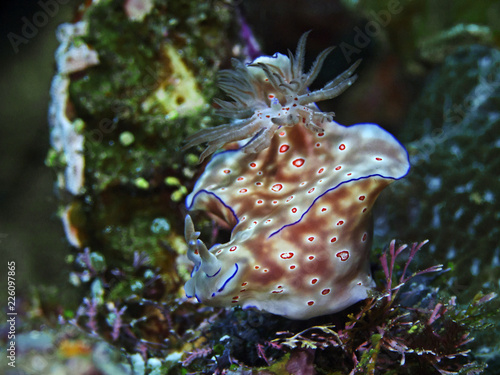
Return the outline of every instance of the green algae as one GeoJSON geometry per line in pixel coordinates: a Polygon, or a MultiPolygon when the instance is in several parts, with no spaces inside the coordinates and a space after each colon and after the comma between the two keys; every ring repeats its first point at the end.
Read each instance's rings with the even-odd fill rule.
{"type": "MultiPolygon", "coordinates": [[[[70,222],[83,246],[92,246],[120,263],[136,252],[145,252],[151,256],[153,262],[175,278],[175,257],[164,257],[165,247],[173,243],[175,255],[182,247],[177,239],[183,229],[178,218],[181,213],[182,201],[193,183],[197,156],[179,151],[187,134],[222,121],[214,116],[210,103],[217,90],[215,83],[219,66],[229,58],[231,45],[238,42],[237,24],[233,8],[223,3],[210,4],[200,1],[183,1],[157,2],[141,23],[127,18],[122,1],[105,0],[84,9],[82,20],[88,23],[87,34],[78,38],[99,54],[99,64],[83,71],[72,75],[69,90],[71,105],[71,117],[82,119],[81,129],[85,137],[85,194],[71,210],[70,222]],[[160,216],[172,224],[170,233],[151,231],[152,223],[160,216]],[[226,32],[236,36],[228,38],[226,32]],[[174,178],[175,184],[168,183],[174,178]]],[[[56,155],[48,153],[47,163],[55,167],[61,164],[56,155]]]]}
{"type": "Polygon", "coordinates": [[[188,134],[204,126],[213,125],[212,108],[208,104],[216,92],[215,77],[220,61],[226,59],[228,48],[226,40],[220,30],[232,31],[232,13],[228,7],[220,6],[212,7],[203,2],[182,1],[158,4],[146,17],[143,22],[130,21],[123,10],[123,2],[107,0],[91,6],[84,15],[84,20],[88,21],[88,34],[81,39],[98,52],[100,64],[74,76],[69,89],[71,101],[77,115],[85,121],[86,172],[94,191],[104,190],[109,184],[131,183],[145,173],[150,173],[161,166],[165,168],[179,168],[184,162],[184,156],[179,150],[183,140],[188,134]],[[123,133],[128,135],[124,142],[123,133]]]}

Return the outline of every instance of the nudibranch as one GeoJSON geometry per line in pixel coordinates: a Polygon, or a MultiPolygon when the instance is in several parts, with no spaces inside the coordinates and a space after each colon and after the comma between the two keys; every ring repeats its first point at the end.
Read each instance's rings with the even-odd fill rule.
{"type": "Polygon", "coordinates": [[[287,56],[277,53],[273,56],[261,56],[246,66],[236,59],[232,59],[234,70],[223,70],[219,76],[219,86],[233,101],[214,100],[219,107],[218,114],[233,119],[231,123],[213,128],[205,129],[188,138],[183,150],[201,143],[208,142],[208,146],[200,156],[200,162],[225,144],[254,137],[241,150],[247,153],[257,153],[268,147],[278,128],[294,126],[299,123],[317,133],[323,132],[322,124],[326,120],[332,120],[334,114],[322,112],[316,107],[315,102],[333,98],[345,91],[358,78],[353,73],[359,64],[359,60],[344,72],[328,83],[321,89],[309,92],[308,87],[316,78],[327,56],[334,48],[328,48],[320,53],[307,74],[303,72],[306,39],[309,32],[305,32],[299,40],[295,56],[289,51],[287,56]]]}
{"type": "MultiPolygon", "coordinates": [[[[246,69],[247,79],[241,79],[242,73],[226,74],[225,86],[242,93],[233,95],[236,105],[223,104],[223,110],[238,111],[248,103],[271,97],[268,108],[257,108],[251,118],[262,116],[278,119],[257,125],[263,128],[237,149],[225,150],[214,155],[186,200],[187,210],[204,210],[232,229],[229,242],[213,245],[209,250],[199,238],[190,216],[186,216],[185,231],[189,258],[194,264],[191,278],[185,285],[186,295],[208,305],[224,307],[230,306],[253,307],[293,319],[306,319],[339,311],[367,297],[367,292],[373,285],[369,267],[369,254],[372,237],[371,209],[379,193],[390,183],[405,176],[409,169],[408,153],[391,134],[374,124],[361,124],[345,127],[322,115],[312,102],[305,101],[306,87],[324,58],[319,57],[308,75],[301,75],[304,37],[299,44],[297,57],[280,55],[259,58],[245,68],[237,64],[237,70],[246,69]],[[292,107],[296,97],[299,110],[295,112],[277,105],[284,102],[292,107]],[[301,90],[293,95],[292,90],[301,90]]],[[[228,140],[222,133],[230,131],[223,125],[209,148],[209,153],[228,140]]],[[[323,93],[343,82],[352,83],[351,69],[324,89],[323,93]]],[[[324,95],[313,91],[310,96],[317,98],[324,95]]]]}

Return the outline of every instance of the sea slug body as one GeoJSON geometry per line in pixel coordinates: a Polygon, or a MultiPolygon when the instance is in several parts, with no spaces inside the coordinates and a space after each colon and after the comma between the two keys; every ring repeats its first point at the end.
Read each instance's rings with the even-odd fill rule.
{"type": "MultiPolygon", "coordinates": [[[[319,56],[308,74],[302,74],[305,37],[301,37],[296,56],[276,54],[272,57],[261,57],[246,67],[237,63],[236,73],[225,72],[224,87],[229,88],[233,79],[234,102],[224,102],[220,110],[247,116],[248,111],[254,111],[249,118],[258,123],[258,131],[243,134],[250,139],[240,148],[221,152],[212,157],[186,201],[187,210],[204,210],[232,229],[229,243],[213,245],[209,250],[199,238],[191,219],[187,215],[185,234],[188,245],[188,257],[194,264],[192,277],[185,286],[186,294],[207,305],[253,307],[293,319],[305,319],[339,311],[365,298],[373,283],[369,269],[369,255],[372,233],[371,209],[379,193],[390,183],[405,176],[409,169],[408,154],[402,145],[391,135],[377,125],[361,124],[345,127],[334,122],[328,114],[322,114],[312,102],[304,101],[307,89],[329,50],[319,56]],[[282,106],[295,98],[302,109],[294,112],[282,106]]],[[[232,136],[223,136],[233,124],[206,130],[202,135],[191,139],[190,145],[211,135],[207,156],[228,141],[237,140],[232,136]]],[[[314,100],[333,97],[330,88],[341,86],[341,91],[353,82],[352,68],[324,88],[310,93],[314,100]]],[[[241,120],[236,119],[236,129],[245,128],[241,120]]]]}

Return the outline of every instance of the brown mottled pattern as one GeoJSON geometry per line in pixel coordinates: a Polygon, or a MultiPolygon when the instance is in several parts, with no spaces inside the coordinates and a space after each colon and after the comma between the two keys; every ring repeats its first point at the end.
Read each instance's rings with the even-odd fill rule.
{"type": "Polygon", "coordinates": [[[292,318],[303,319],[338,311],[366,297],[366,291],[372,284],[368,263],[372,231],[371,209],[377,196],[385,186],[406,174],[409,167],[406,151],[392,136],[377,126],[368,124],[347,127],[332,122],[324,124],[325,133],[315,134],[300,126],[280,129],[272,140],[271,146],[258,154],[246,154],[240,151],[227,151],[214,156],[187,201],[188,208],[206,210],[221,217],[233,229],[230,242],[209,249],[222,263],[221,273],[210,279],[201,270],[193,275],[196,295],[203,303],[219,306],[252,306],[292,318]]]}

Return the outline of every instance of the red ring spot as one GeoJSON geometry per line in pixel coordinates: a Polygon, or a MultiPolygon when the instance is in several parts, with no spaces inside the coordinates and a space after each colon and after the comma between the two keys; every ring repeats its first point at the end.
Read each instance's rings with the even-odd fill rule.
{"type": "Polygon", "coordinates": [[[257,186],[261,186],[262,184],[262,182],[256,182],[255,185],[257,186]]]}
{"type": "Polygon", "coordinates": [[[314,305],[314,301],[309,301],[306,303],[310,306],[314,305]]]}
{"type": "Polygon", "coordinates": [[[327,208],[322,208],[321,211],[323,212],[327,211],[327,208]]]}
{"type": "Polygon", "coordinates": [[[367,233],[364,233],[362,239],[362,241],[366,241],[367,237],[367,233]]]}
{"type": "Polygon", "coordinates": [[[255,203],[259,204],[263,204],[263,200],[257,200],[257,202],[255,203]]]}
{"type": "Polygon", "coordinates": [[[343,220],[339,220],[336,225],[339,226],[343,225],[344,223],[344,221],[343,220]]]}
{"type": "Polygon", "coordinates": [[[256,269],[256,270],[260,268],[261,267],[257,265],[253,268],[255,269],[256,269]]]}
{"type": "Polygon", "coordinates": [[[229,251],[233,252],[234,251],[237,249],[237,246],[234,246],[230,248],[229,251]]]}
{"type": "Polygon", "coordinates": [[[252,168],[254,168],[258,165],[254,162],[253,162],[248,165],[252,168]]]}
{"type": "Polygon", "coordinates": [[[343,251],[339,251],[341,252],[336,253],[336,257],[339,257],[341,261],[347,261],[349,258],[349,252],[345,250],[343,251]]]}
{"type": "Polygon", "coordinates": [[[248,190],[244,188],[242,189],[241,190],[240,188],[239,193],[243,193],[242,194],[247,192],[248,190]]]}
{"type": "Polygon", "coordinates": [[[240,292],[241,293],[246,291],[246,289],[241,289],[240,292]]]}
{"type": "Polygon", "coordinates": [[[278,204],[278,201],[275,200],[271,202],[274,204],[278,204]]]}
{"type": "Polygon", "coordinates": [[[273,99],[275,96],[273,94],[269,94],[268,97],[268,98],[273,99]]]}
{"type": "Polygon", "coordinates": [[[316,145],[315,146],[319,148],[321,145],[320,143],[316,143],[316,145]]]}
{"type": "Polygon", "coordinates": [[[197,249],[195,251],[194,249],[194,254],[198,255],[199,253],[197,249]]]}
{"type": "Polygon", "coordinates": [[[278,191],[282,190],[283,186],[282,184],[276,184],[272,186],[271,189],[271,190],[275,192],[280,192],[278,191]]]}
{"type": "Polygon", "coordinates": [[[283,135],[284,137],[286,133],[283,131],[279,133],[279,136],[283,137],[283,135]]]}
{"type": "Polygon", "coordinates": [[[273,220],[269,219],[264,222],[267,224],[269,223],[273,220]]]}
{"type": "Polygon", "coordinates": [[[331,238],[330,242],[333,243],[337,241],[337,237],[332,237],[334,238],[331,238]]]}
{"type": "Polygon", "coordinates": [[[319,174],[323,173],[325,169],[324,168],[320,168],[317,173],[319,174]]]}
{"type": "Polygon", "coordinates": [[[260,171],[256,174],[258,175],[262,175],[263,173],[264,172],[260,171]]]}
{"type": "Polygon", "coordinates": [[[352,174],[353,173],[348,173],[347,176],[351,176],[352,174]]]}
{"type": "Polygon", "coordinates": [[[239,296],[235,296],[231,299],[235,300],[239,299],[239,296]]]}
{"type": "Polygon", "coordinates": [[[295,207],[291,209],[292,213],[296,213],[297,212],[297,208],[295,207]]]}
{"type": "Polygon", "coordinates": [[[346,147],[345,144],[341,144],[339,147],[339,150],[343,151],[343,149],[344,151],[346,147]]]}
{"type": "Polygon", "coordinates": [[[241,221],[245,221],[246,220],[246,216],[243,216],[241,219],[241,221]]]}
{"type": "Polygon", "coordinates": [[[294,255],[294,253],[292,252],[286,252],[288,253],[284,253],[280,254],[280,257],[283,259],[291,259],[294,255]]]}
{"type": "Polygon", "coordinates": [[[296,268],[296,266],[295,265],[291,265],[289,268],[292,270],[296,268]]]}
{"type": "Polygon", "coordinates": [[[367,210],[367,208],[364,208],[362,211],[364,214],[367,210]]]}
{"type": "Polygon", "coordinates": [[[241,286],[245,286],[249,283],[245,282],[244,282],[241,284],[241,286]]]}
{"type": "Polygon", "coordinates": [[[281,145],[279,151],[280,153],[284,153],[284,152],[288,151],[289,147],[290,146],[286,144],[282,144],[284,145],[281,145]]]}
{"type": "Polygon", "coordinates": [[[292,196],[288,197],[286,201],[286,203],[287,203],[293,199],[294,198],[293,194],[292,196]]]}
{"type": "Polygon", "coordinates": [[[268,269],[264,269],[263,272],[267,273],[269,270],[268,269]]]}
{"type": "Polygon", "coordinates": [[[312,255],[311,255],[307,258],[310,260],[314,260],[316,258],[312,255]]]}
{"type": "Polygon", "coordinates": [[[244,179],[244,177],[241,177],[237,178],[237,181],[243,181],[244,179]]]}
{"type": "Polygon", "coordinates": [[[311,284],[313,284],[313,285],[317,283],[318,281],[319,280],[315,278],[311,280],[311,284]]]}
{"type": "Polygon", "coordinates": [[[319,136],[317,137],[321,137],[324,136],[324,133],[323,132],[321,133],[316,134],[319,136]]]}
{"type": "Polygon", "coordinates": [[[359,199],[361,201],[362,201],[366,198],[364,197],[366,196],[363,195],[359,196],[358,200],[359,199]]]}
{"type": "Polygon", "coordinates": [[[225,174],[229,174],[231,171],[228,169],[227,169],[223,171],[225,174]]]}
{"type": "Polygon", "coordinates": [[[230,302],[234,303],[238,303],[238,301],[237,300],[233,300],[230,302]]]}
{"type": "Polygon", "coordinates": [[[313,192],[315,189],[316,188],[311,188],[308,192],[309,194],[313,192]]]}
{"type": "Polygon", "coordinates": [[[378,157],[376,157],[375,160],[380,161],[382,161],[382,158],[378,157]]]}
{"type": "Polygon", "coordinates": [[[292,163],[295,167],[300,167],[304,165],[305,161],[303,158],[297,158],[299,159],[295,159],[292,163]]]}
{"type": "Polygon", "coordinates": [[[323,294],[321,295],[326,295],[330,293],[330,289],[324,289],[321,293],[323,294]]]}
{"type": "Polygon", "coordinates": [[[334,169],[338,171],[339,170],[343,167],[340,166],[338,166],[334,169]]]}
{"type": "Polygon", "coordinates": [[[310,242],[314,241],[314,237],[312,236],[310,237],[308,237],[308,239],[310,242]]]}

